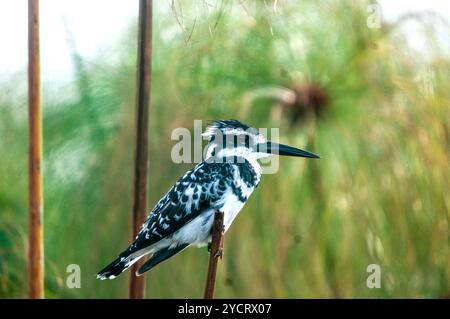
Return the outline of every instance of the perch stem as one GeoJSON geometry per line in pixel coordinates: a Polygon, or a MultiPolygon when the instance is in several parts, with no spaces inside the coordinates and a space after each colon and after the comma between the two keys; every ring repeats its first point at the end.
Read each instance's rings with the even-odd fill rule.
{"type": "MultiPolygon", "coordinates": [[[[151,78],[152,36],[152,0],[140,0],[139,5],[138,55],[136,88],[136,138],[134,184],[133,215],[133,238],[137,235],[140,226],[145,220],[147,212],[147,189],[148,167],[148,122],[150,98],[151,78]]],[[[140,299],[144,298],[145,286],[144,276],[136,276],[135,274],[144,261],[143,259],[132,266],[129,295],[131,299],[140,299]]]]}
{"type": "Polygon", "coordinates": [[[216,276],[219,256],[221,259],[223,255],[224,231],[224,213],[219,211],[215,212],[213,224],[211,234],[212,232],[212,237],[210,249],[210,255],[207,275],[204,293],[204,299],[212,299],[214,295],[216,276]]]}

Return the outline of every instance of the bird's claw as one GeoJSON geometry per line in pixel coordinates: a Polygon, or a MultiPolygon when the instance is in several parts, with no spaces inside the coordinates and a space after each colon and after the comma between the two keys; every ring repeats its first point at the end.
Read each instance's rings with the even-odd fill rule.
{"type": "Polygon", "coordinates": [[[216,252],[214,256],[215,258],[219,258],[219,256],[221,260],[223,256],[223,248],[219,248],[217,252],[216,252]]]}
{"type": "MultiPolygon", "coordinates": [[[[219,256],[222,260],[223,254],[223,249],[224,251],[223,244],[223,234],[225,231],[225,225],[221,226],[223,227],[222,232],[223,232],[221,238],[218,250],[214,253],[214,258],[218,258],[219,256]]],[[[214,252],[212,250],[212,241],[209,241],[207,245],[208,252],[210,253],[214,252]]]]}

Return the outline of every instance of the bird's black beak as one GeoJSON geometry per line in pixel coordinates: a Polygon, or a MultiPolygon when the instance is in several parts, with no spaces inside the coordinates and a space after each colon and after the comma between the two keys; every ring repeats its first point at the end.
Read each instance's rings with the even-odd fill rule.
{"type": "Polygon", "coordinates": [[[290,156],[299,157],[316,158],[320,158],[319,156],[313,153],[287,145],[277,143],[269,141],[264,143],[257,144],[257,151],[263,153],[278,155],[290,156]]]}

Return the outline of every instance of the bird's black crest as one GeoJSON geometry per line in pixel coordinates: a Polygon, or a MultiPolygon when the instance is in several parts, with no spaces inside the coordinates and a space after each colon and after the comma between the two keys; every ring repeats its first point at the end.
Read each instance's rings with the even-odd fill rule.
{"type": "Polygon", "coordinates": [[[245,131],[246,130],[250,128],[251,127],[239,121],[234,119],[229,119],[231,120],[218,120],[213,122],[208,125],[208,129],[210,127],[223,130],[224,129],[241,129],[245,131]]]}
{"type": "Polygon", "coordinates": [[[248,125],[245,124],[239,121],[234,119],[229,119],[231,120],[218,120],[210,123],[203,134],[203,136],[209,137],[210,139],[214,138],[212,137],[217,134],[217,131],[220,131],[222,134],[226,135],[228,131],[237,130],[247,131],[250,130],[254,129],[248,125]]]}

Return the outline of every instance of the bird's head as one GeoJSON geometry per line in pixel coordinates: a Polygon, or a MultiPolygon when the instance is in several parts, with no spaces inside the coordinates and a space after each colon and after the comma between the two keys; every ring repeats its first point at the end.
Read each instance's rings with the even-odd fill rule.
{"type": "Polygon", "coordinates": [[[208,139],[209,143],[206,153],[206,160],[213,157],[220,158],[237,156],[253,160],[273,155],[281,155],[298,157],[319,158],[316,154],[294,147],[269,141],[256,129],[252,127],[235,120],[220,120],[210,123],[202,135],[208,139]]]}

